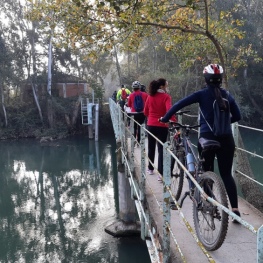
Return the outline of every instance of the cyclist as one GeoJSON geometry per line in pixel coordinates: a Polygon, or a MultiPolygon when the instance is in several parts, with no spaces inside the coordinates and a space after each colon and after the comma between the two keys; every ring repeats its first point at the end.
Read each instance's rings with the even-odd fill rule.
{"type": "Polygon", "coordinates": [[[141,90],[142,92],[146,92],[146,86],[143,84],[141,84],[141,90]]]}
{"type": "MultiPolygon", "coordinates": [[[[204,68],[203,72],[206,83],[206,87],[180,100],[174,104],[164,117],[160,118],[160,121],[165,123],[178,111],[183,108],[194,103],[199,103],[200,111],[199,120],[200,118],[200,137],[201,137],[218,141],[221,145],[220,149],[213,154],[210,153],[204,156],[205,161],[204,166],[205,171],[214,171],[214,164],[215,154],[217,157],[219,171],[225,186],[233,212],[240,217],[240,213],[238,207],[238,201],[236,185],[231,173],[235,148],[235,145],[232,133],[226,135],[222,137],[216,136],[214,134],[211,130],[214,121],[213,104],[215,100],[223,107],[227,106],[223,98],[227,98],[229,105],[231,116],[231,123],[238,122],[241,118],[241,116],[239,108],[231,94],[221,87],[223,75],[223,68],[217,64],[210,64],[204,68]]],[[[198,146],[199,154],[201,150],[200,143],[198,146]]],[[[239,221],[233,220],[236,224],[239,221]]]]}
{"type": "MultiPolygon", "coordinates": [[[[158,121],[160,117],[164,115],[172,106],[171,95],[167,94],[166,90],[168,86],[168,83],[166,79],[161,78],[153,81],[149,84],[148,92],[149,90],[149,95],[144,108],[144,113],[147,118],[147,130],[164,143],[167,139],[168,131],[168,126],[158,121]]],[[[162,144],[156,141],[154,137],[149,134],[148,137],[148,155],[149,159],[148,170],[148,174],[152,175],[154,169],[152,163],[154,163],[154,160],[156,144],[157,143],[158,153],[158,170],[160,174],[158,177],[158,181],[162,181],[163,167],[163,148],[162,144]]],[[[172,120],[174,121],[176,120],[173,115],[172,120]]]]}
{"type": "Polygon", "coordinates": [[[134,116],[135,123],[134,121],[134,136],[137,140],[138,143],[140,143],[141,133],[140,135],[140,125],[142,124],[143,124],[145,120],[145,116],[144,115],[143,110],[148,94],[140,91],[141,85],[139,81],[134,81],[132,84],[133,91],[129,96],[127,106],[131,108],[131,113],[129,114],[134,116]],[[135,106],[135,97],[137,96],[141,96],[142,100],[142,108],[140,112],[136,111],[135,106]],[[137,122],[140,124],[139,126],[136,122],[137,122]]]}
{"type": "Polygon", "coordinates": [[[125,87],[122,83],[121,87],[117,93],[116,97],[117,101],[119,104],[122,110],[123,112],[124,110],[124,106],[126,102],[128,97],[131,93],[131,91],[129,89],[125,88],[125,87]]]}

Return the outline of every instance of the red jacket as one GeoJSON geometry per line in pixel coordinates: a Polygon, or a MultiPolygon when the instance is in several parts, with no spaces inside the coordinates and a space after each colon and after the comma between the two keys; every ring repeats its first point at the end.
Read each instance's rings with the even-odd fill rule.
{"type": "MultiPolygon", "coordinates": [[[[152,126],[166,127],[168,126],[164,123],[158,122],[159,118],[163,117],[170,108],[171,108],[172,104],[171,96],[168,94],[164,92],[157,92],[155,95],[151,96],[149,95],[146,102],[144,109],[144,113],[147,118],[147,125],[152,126]]],[[[176,119],[174,115],[171,119],[171,120],[176,121],[176,119]]]]}
{"type": "Polygon", "coordinates": [[[144,106],[145,105],[148,95],[146,92],[142,92],[139,90],[132,92],[129,96],[128,103],[128,107],[132,108],[131,109],[131,113],[135,113],[137,111],[134,108],[134,99],[137,94],[141,93],[142,98],[144,102],[144,106]]]}

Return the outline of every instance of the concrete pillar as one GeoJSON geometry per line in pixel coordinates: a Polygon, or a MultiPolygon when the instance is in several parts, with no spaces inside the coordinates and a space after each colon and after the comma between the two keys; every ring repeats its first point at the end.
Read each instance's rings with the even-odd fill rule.
{"type": "Polygon", "coordinates": [[[94,125],[90,124],[89,123],[88,128],[89,139],[93,139],[94,138],[93,133],[93,126],[94,125]]]}
{"type": "Polygon", "coordinates": [[[95,104],[95,141],[98,141],[99,133],[99,104],[95,104]]]}
{"type": "Polygon", "coordinates": [[[67,85],[66,83],[63,83],[63,97],[66,98],[67,97],[66,93],[67,85]]]}
{"type": "Polygon", "coordinates": [[[125,166],[122,162],[122,157],[121,146],[121,142],[117,142],[117,149],[119,149],[116,154],[117,154],[118,170],[118,179],[119,201],[119,216],[117,221],[105,228],[105,232],[114,236],[117,237],[140,235],[140,224],[136,222],[136,209],[134,200],[132,200],[131,195],[131,189],[128,178],[125,173],[125,166]]]}
{"type": "MultiPolygon", "coordinates": [[[[118,179],[119,199],[119,218],[125,222],[129,223],[132,222],[132,223],[136,222],[136,211],[135,204],[134,200],[131,199],[131,189],[128,178],[125,174],[125,166],[122,162],[122,154],[120,150],[117,152],[118,172],[118,179]]],[[[120,149],[121,143],[119,143],[121,142],[117,143],[117,149],[120,149]]]]}
{"type": "Polygon", "coordinates": [[[89,139],[93,139],[94,138],[93,131],[94,130],[93,123],[93,105],[95,104],[91,103],[89,103],[87,104],[88,116],[88,129],[89,139]]]}

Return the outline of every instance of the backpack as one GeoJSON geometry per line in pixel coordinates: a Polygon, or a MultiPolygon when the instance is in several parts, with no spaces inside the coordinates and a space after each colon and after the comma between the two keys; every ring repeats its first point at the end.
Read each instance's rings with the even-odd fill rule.
{"type": "Polygon", "coordinates": [[[220,137],[228,135],[232,133],[231,126],[230,106],[229,103],[228,99],[224,98],[222,99],[225,101],[227,108],[226,110],[222,110],[216,100],[214,100],[213,104],[213,108],[214,120],[213,127],[207,122],[200,108],[200,111],[201,113],[208,126],[215,136],[220,137]]]}
{"type": "Polygon", "coordinates": [[[125,89],[126,88],[122,88],[121,95],[122,100],[126,100],[127,98],[127,93],[125,89]]]}
{"type": "Polygon", "coordinates": [[[133,105],[136,112],[142,112],[144,108],[144,104],[142,96],[142,95],[141,91],[138,95],[135,95],[134,101],[134,105],[133,105]]]}

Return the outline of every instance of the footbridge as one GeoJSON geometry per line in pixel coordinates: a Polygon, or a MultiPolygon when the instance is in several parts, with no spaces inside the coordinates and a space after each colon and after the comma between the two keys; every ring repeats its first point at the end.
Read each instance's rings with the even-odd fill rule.
{"type": "MultiPolygon", "coordinates": [[[[157,180],[158,173],[156,168],[153,175],[148,175],[146,171],[148,162],[147,153],[147,141],[148,131],[143,124],[141,128],[141,144],[135,147],[136,141],[133,135],[133,127],[134,121],[131,117],[130,128],[126,125],[128,117],[114,101],[110,99],[109,106],[117,144],[119,203],[119,219],[122,225],[116,223],[104,230],[116,236],[120,236],[138,230],[142,239],[146,242],[152,263],[182,262],[199,263],[209,262],[226,263],[263,263],[263,184],[253,177],[247,155],[250,155],[262,161],[263,157],[246,149],[239,135],[239,129],[248,127],[237,125],[233,126],[233,131],[236,143],[235,161],[233,167],[233,174],[237,183],[242,196],[239,197],[239,207],[241,214],[241,218],[236,216],[226,207],[219,207],[230,215],[227,235],[222,246],[217,251],[207,251],[196,236],[194,228],[192,210],[192,202],[188,197],[181,209],[171,191],[170,166],[171,156],[178,161],[171,151],[168,143],[164,143],[164,166],[163,183],[157,180]],[[175,201],[178,210],[170,210],[170,201],[175,201]],[[235,224],[230,221],[233,216],[241,224],[235,224]]],[[[184,180],[183,193],[187,188],[187,180],[184,180]]],[[[263,131],[256,129],[259,133],[263,131]]]]}

